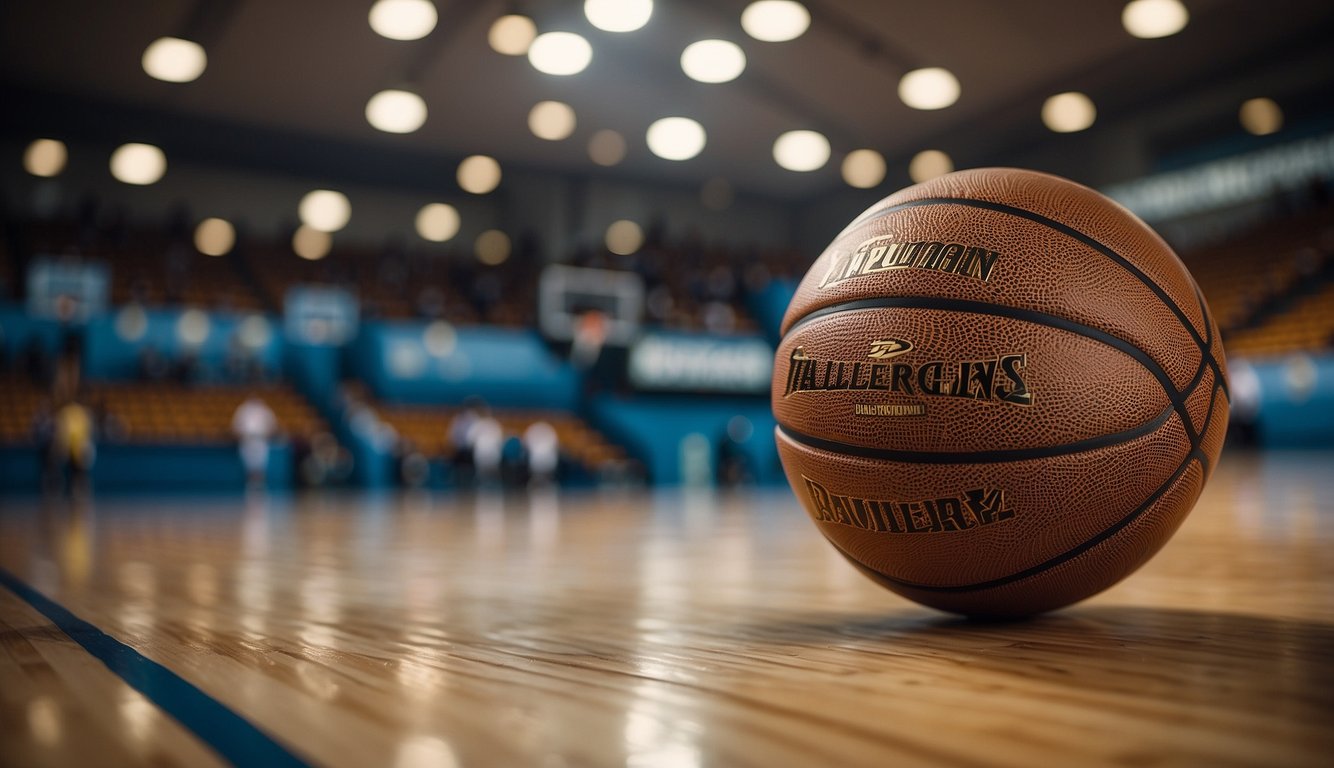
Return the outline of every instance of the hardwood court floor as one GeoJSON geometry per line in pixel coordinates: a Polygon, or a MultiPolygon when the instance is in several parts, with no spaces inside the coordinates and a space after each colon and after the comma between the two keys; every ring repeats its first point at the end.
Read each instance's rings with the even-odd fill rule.
{"type": "Polygon", "coordinates": [[[0,765],[209,765],[224,762],[369,766],[1009,765],[1326,765],[1334,745],[1334,477],[1330,455],[1228,455],[1189,521],[1161,554],[1132,579],[1084,604],[1026,623],[973,625],[910,604],[869,583],[833,554],[787,493],[465,497],[330,495],[222,500],[98,500],[80,505],[0,502],[0,765]]]}

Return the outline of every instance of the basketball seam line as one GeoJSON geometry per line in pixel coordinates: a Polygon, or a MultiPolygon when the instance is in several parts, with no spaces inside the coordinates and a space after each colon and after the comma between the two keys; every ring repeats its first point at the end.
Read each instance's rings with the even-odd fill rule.
{"type": "Polygon", "coordinates": [[[970,300],[917,296],[905,296],[853,300],[826,306],[808,313],[793,324],[784,336],[783,342],[800,327],[820,318],[846,311],[876,308],[934,309],[996,315],[1061,329],[1081,335],[1123,352],[1137,361],[1157,380],[1171,404],[1177,411],[1193,447],[1197,444],[1189,422],[1189,414],[1184,397],[1171,379],[1146,352],[1130,342],[1100,329],[1094,328],[1060,316],[1010,306],[970,300]]]}
{"type": "Polygon", "coordinates": [[[983,209],[1027,219],[1072,237],[1106,256],[1129,272],[1139,281],[1151,290],[1174,315],[1200,348],[1203,355],[1209,352],[1202,345],[1203,339],[1180,307],[1176,305],[1169,294],[1138,267],[1110,247],[1070,226],[1029,210],[990,201],[966,198],[934,197],[908,201],[892,206],[862,220],[862,225],[898,211],[919,206],[955,204],[983,209]]]}
{"type": "Polygon", "coordinates": [[[922,464],[977,464],[1022,461],[1070,455],[1113,446],[1151,434],[1164,425],[1175,411],[1169,404],[1160,414],[1150,421],[1131,429],[1058,445],[1027,448],[1003,449],[987,451],[918,451],[876,448],[825,439],[805,434],[781,423],[776,426],[795,442],[830,452],[867,458],[922,464]]]}
{"type": "MultiPolygon", "coordinates": [[[[978,591],[1006,586],[1040,574],[1082,555],[1107,540],[1137,519],[1173,487],[1189,467],[1195,456],[1192,452],[1187,454],[1173,474],[1138,507],[1092,538],[1063,553],[1022,571],[1002,577],[969,585],[925,585],[896,578],[868,568],[877,577],[904,587],[922,591],[944,593],[957,593],[978,591]]],[[[832,544],[847,556],[852,557],[845,549],[829,539],[832,544]]]]}

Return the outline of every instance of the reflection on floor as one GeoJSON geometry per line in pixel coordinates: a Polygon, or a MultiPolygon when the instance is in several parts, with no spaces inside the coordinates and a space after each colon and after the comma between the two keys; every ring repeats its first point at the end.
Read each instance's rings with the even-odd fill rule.
{"type": "MultiPolygon", "coordinates": [[[[1030,622],[974,625],[906,603],[859,576],[826,545],[788,492],[466,496],[322,494],[289,498],[101,498],[80,502],[0,501],[0,568],[202,690],[308,761],[333,765],[612,765],[984,763],[1008,765],[1165,762],[1315,766],[1334,748],[1334,591],[1334,456],[1327,454],[1227,455],[1192,516],[1170,545],[1136,576],[1086,603],[1030,622]]],[[[11,592],[0,588],[0,763],[34,765],[88,761],[207,764],[218,759],[203,740],[118,678],[11,592]]]]}

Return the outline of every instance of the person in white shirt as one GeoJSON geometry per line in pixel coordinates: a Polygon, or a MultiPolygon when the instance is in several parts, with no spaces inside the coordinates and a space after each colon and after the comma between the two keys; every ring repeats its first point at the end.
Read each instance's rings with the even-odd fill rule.
{"type": "Polygon", "coordinates": [[[535,486],[546,486],[553,482],[559,459],[559,441],[555,430],[548,422],[539,420],[528,426],[523,435],[522,441],[527,454],[530,483],[535,486]]]}
{"type": "Polygon", "coordinates": [[[273,412],[267,404],[257,396],[253,394],[239,405],[233,416],[232,429],[238,440],[240,457],[245,468],[249,484],[253,486],[263,485],[267,470],[270,447],[269,441],[277,428],[277,421],[273,412]]]}
{"type": "Polygon", "coordinates": [[[499,482],[504,436],[502,427],[496,419],[488,414],[478,417],[468,429],[467,441],[471,445],[473,463],[479,485],[493,486],[499,482]]]}

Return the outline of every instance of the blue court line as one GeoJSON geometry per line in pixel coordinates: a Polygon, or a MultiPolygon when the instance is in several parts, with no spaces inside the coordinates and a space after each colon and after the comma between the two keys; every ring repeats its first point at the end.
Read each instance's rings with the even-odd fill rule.
{"type": "Polygon", "coordinates": [[[184,726],[225,759],[236,765],[305,767],[309,765],[245,719],[176,674],[108,635],[43,595],[0,567],[0,583],[48,618],[61,630],[123,680],[184,726]]]}

